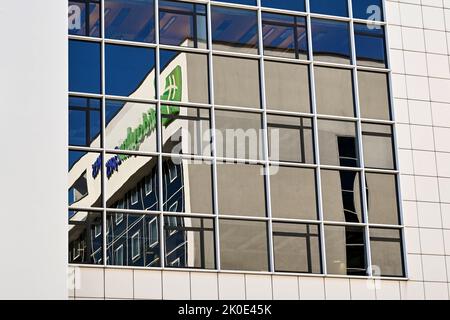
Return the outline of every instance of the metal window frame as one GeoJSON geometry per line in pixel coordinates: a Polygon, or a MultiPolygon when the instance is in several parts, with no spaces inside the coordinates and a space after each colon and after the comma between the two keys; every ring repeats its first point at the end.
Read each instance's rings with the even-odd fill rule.
{"type": "MultiPolygon", "coordinates": [[[[170,212],[171,215],[210,218],[214,220],[215,263],[216,269],[210,270],[188,268],[201,272],[236,272],[236,270],[222,270],[220,258],[220,219],[267,221],[269,271],[237,271],[248,274],[281,274],[345,278],[377,278],[403,280],[408,279],[408,270],[402,208],[396,126],[392,91],[392,73],[389,48],[389,35],[386,21],[369,21],[353,18],[352,0],[348,0],[348,17],[333,16],[311,13],[309,0],[305,0],[305,13],[290,10],[262,7],[261,0],[257,0],[255,6],[204,0],[189,0],[185,2],[206,5],[207,49],[159,44],[159,0],[154,0],[155,12],[155,43],[147,43],[105,38],[105,0],[100,0],[101,38],[87,36],[69,35],[67,39],[95,42],[101,44],[101,94],[92,94],[77,92],[69,92],[69,96],[101,99],[101,110],[101,148],[67,146],[70,151],[98,151],[105,160],[107,154],[118,151],[105,148],[105,137],[106,129],[105,109],[107,100],[130,101],[155,104],[157,113],[157,152],[122,151],[119,153],[158,157],[158,210],[148,211],[110,208],[106,208],[106,167],[102,165],[102,208],[90,208],[68,207],[73,210],[83,210],[91,212],[101,212],[103,217],[103,230],[107,231],[107,215],[113,213],[155,215],[160,218],[159,234],[164,235],[164,218],[166,214],[163,205],[163,158],[172,155],[162,152],[161,139],[161,107],[165,102],[159,98],[160,82],[155,80],[155,91],[158,96],[154,99],[140,99],[108,95],[105,92],[105,48],[107,44],[121,44],[155,49],[155,78],[160,79],[160,50],[175,50],[181,52],[203,53],[208,56],[208,81],[210,102],[205,104],[185,102],[169,102],[174,105],[206,108],[210,110],[211,130],[215,132],[215,110],[224,110],[260,113],[263,119],[263,156],[262,160],[232,159],[217,156],[216,137],[211,137],[211,156],[176,155],[183,159],[194,159],[207,160],[212,166],[213,210],[212,214],[170,212]],[[230,161],[263,165],[265,172],[266,217],[230,216],[218,214],[217,162],[230,161]],[[270,165],[279,165],[303,168],[311,168],[315,170],[318,220],[288,219],[272,217],[270,196],[270,165]],[[275,272],[274,261],[272,224],[277,222],[306,223],[319,225],[320,242],[321,274],[275,272]],[[215,55],[253,59],[259,61],[261,109],[243,107],[216,105],[214,98],[214,79],[213,59],[215,55]],[[309,70],[309,81],[311,100],[311,113],[290,112],[268,109],[266,105],[264,61],[272,61],[307,65],[309,70]],[[312,119],[312,127],[315,163],[311,164],[269,160],[268,145],[268,115],[306,117],[312,119]],[[360,191],[363,202],[362,211],[364,219],[362,223],[351,223],[324,220],[322,199],[321,176],[321,169],[350,170],[360,172],[360,191]],[[366,276],[336,275],[327,273],[326,260],[325,233],[324,229],[326,225],[359,226],[365,229],[366,257],[368,271],[366,276]],[[258,29],[257,54],[213,50],[211,18],[211,6],[250,10],[256,12],[258,29]],[[306,26],[308,50],[308,60],[263,55],[264,43],[262,35],[263,13],[274,13],[306,18],[306,26]],[[317,114],[314,66],[334,67],[352,70],[354,102],[355,113],[354,117],[347,117],[317,114]],[[320,162],[318,134],[318,122],[321,119],[351,121],[356,124],[359,167],[353,168],[325,165],[320,162]],[[350,36],[351,64],[314,61],[313,55],[311,21],[315,18],[345,22],[349,23],[350,36]],[[388,173],[395,175],[397,183],[397,195],[399,211],[399,225],[384,225],[369,223],[368,213],[365,176],[365,172],[388,173]],[[404,277],[386,277],[373,274],[370,247],[370,227],[380,227],[400,230],[403,259],[404,277]],[[376,71],[387,75],[390,107],[390,120],[367,119],[361,118],[359,102],[358,79],[358,70],[376,71]],[[392,130],[395,170],[365,168],[364,161],[362,135],[362,123],[373,123],[390,125],[392,130]],[[386,68],[381,68],[357,65],[354,28],[354,23],[360,23],[378,25],[384,28],[386,59],[386,68]]],[[[92,267],[121,267],[108,265],[107,258],[107,233],[103,232],[103,264],[92,267]]],[[[159,237],[160,256],[165,258],[165,244],[159,237]]],[[[161,258],[160,267],[150,267],[154,269],[179,269],[165,266],[165,259],[161,258]]],[[[386,3],[382,0],[384,19],[386,15],[386,3]]],[[[133,269],[148,269],[149,267],[133,267],[133,269]]]]}

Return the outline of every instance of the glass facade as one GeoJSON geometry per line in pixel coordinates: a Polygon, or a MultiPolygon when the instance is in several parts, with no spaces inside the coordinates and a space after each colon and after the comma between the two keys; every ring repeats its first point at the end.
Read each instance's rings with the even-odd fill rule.
{"type": "Polygon", "coordinates": [[[296,0],[292,1],[239,0],[229,1],[111,0],[91,1],[69,1],[69,167],[68,206],[70,263],[151,267],[398,277],[405,276],[402,223],[399,197],[394,125],[391,108],[390,83],[381,1],[296,0]],[[375,21],[365,9],[376,5],[381,13],[375,21]]]}

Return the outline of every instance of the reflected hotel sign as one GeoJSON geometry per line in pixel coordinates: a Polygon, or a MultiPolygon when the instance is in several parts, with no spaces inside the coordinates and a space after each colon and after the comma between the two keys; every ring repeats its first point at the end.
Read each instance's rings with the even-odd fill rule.
{"type": "MultiPolygon", "coordinates": [[[[120,146],[114,148],[117,150],[137,151],[144,140],[156,130],[157,124],[157,115],[155,109],[151,108],[147,112],[142,114],[142,122],[134,129],[128,127],[126,137],[120,146]]],[[[177,65],[174,69],[165,79],[165,87],[164,92],[161,97],[161,100],[173,101],[177,102],[181,101],[182,95],[182,73],[181,66],[177,65]]],[[[109,179],[118,169],[120,165],[130,157],[130,155],[122,154],[120,155],[115,155],[106,162],[106,174],[109,179]]],[[[161,114],[168,115],[177,115],[179,112],[179,107],[175,106],[161,105],[161,114]]],[[[97,177],[101,169],[102,161],[100,155],[92,165],[92,175],[94,179],[97,177]]],[[[161,120],[161,125],[166,127],[174,120],[166,117],[161,120]]]]}

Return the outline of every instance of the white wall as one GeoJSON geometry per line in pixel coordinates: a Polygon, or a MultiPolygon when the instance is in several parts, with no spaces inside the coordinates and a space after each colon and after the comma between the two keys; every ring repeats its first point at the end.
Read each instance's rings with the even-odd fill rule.
{"type": "Polygon", "coordinates": [[[390,52],[393,74],[394,109],[396,114],[404,216],[409,274],[410,281],[401,285],[404,296],[425,299],[449,299],[450,261],[450,79],[450,0],[400,0],[386,2],[389,27],[390,52]]]}
{"type": "Polygon", "coordinates": [[[59,0],[42,1],[0,1],[0,151],[0,299],[63,299],[67,297],[67,202],[67,96],[68,84],[67,67],[67,2],[59,0]]]}

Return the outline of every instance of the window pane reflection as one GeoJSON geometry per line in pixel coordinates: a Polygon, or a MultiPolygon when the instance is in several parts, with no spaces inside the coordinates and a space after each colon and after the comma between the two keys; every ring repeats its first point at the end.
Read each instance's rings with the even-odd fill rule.
{"type": "Polygon", "coordinates": [[[320,154],[320,160],[321,164],[327,165],[342,166],[355,167],[359,165],[358,150],[356,136],[356,125],[354,122],[327,120],[320,119],[318,122],[318,130],[320,154]]]}
{"type": "Polygon", "coordinates": [[[374,268],[374,272],[379,272],[381,276],[401,277],[404,276],[404,265],[402,253],[402,248],[401,231],[396,229],[370,228],[371,257],[374,268]]]}
{"type": "Polygon", "coordinates": [[[360,174],[355,171],[321,170],[322,194],[323,210],[324,220],[354,223],[362,223],[362,208],[361,195],[360,174]]]}
{"type": "Polygon", "coordinates": [[[69,263],[84,264],[103,264],[103,254],[103,221],[101,212],[91,212],[70,210],[68,216],[68,225],[69,250],[68,255],[69,259],[69,263]]]}
{"type": "Polygon", "coordinates": [[[160,98],[164,100],[183,102],[209,103],[208,64],[208,55],[166,50],[160,50],[160,98]]]}
{"type": "Polygon", "coordinates": [[[240,159],[262,159],[262,119],[261,114],[257,113],[217,110],[215,112],[216,122],[215,120],[216,128],[216,152],[217,156],[222,157],[240,159]]]}
{"type": "Polygon", "coordinates": [[[392,134],[392,127],[389,125],[382,125],[366,123],[362,123],[362,133],[364,156],[364,161],[365,167],[371,168],[388,169],[395,169],[394,160],[392,134]]]}
{"type": "Polygon", "coordinates": [[[321,273],[319,234],[319,229],[318,225],[308,224],[273,223],[273,237],[275,270],[281,272],[321,273]]]}
{"type": "Polygon", "coordinates": [[[154,86],[155,76],[155,56],[154,49],[119,45],[106,45],[105,53],[106,73],[106,94],[136,98],[151,99],[155,97],[155,90],[154,86]]]}
{"type": "Polygon", "coordinates": [[[68,205],[74,207],[82,208],[97,207],[102,207],[102,192],[101,188],[102,182],[102,158],[100,153],[80,151],[69,151],[68,186],[68,205]]]}
{"type": "Polygon", "coordinates": [[[304,17],[291,16],[267,13],[263,13],[262,16],[262,29],[264,45],[264,54],[267,55],[284,57],[288,58],[307,59],[307,43],[306,20],[304,17]]]}
{"type": "Polygon", "coordinates": [[[146,215],[126,214],[112,213],[107,215],[107,251],[108,265],[130,266],[151,267],[160,267],[160,247],[159,224],[159,217],[154,215],[146,215]]]}
{"type": "Polygon", "coordinates": [[[69,145],[74,146],[97,147],[101,147],[101,100],[88,98],[74,97],[69,97],[69,145]]]}
{"type": "Polygon", "coordinates": [[[100,43],[80,41],[76,40],[69,40],[69,91],[73,92],[94,93],[101,94],[101,61],[100,56],[101,50],[100,43]]]}
{"type": "Polygon", "coordinates": [[[275,0],[277,1],[271,0],[261,0],[261,6],[265,7],[281,9],[297,11],[301,11],[305,12],[305,1],[303,0],[275,0]]]}
{"type": "Polygon", "coordinates": [[[215,103],[221,105],[246,107],[255,108],[260,108],[260,84],[259,62],[258,60],[220,56],[213,56],[214,80],[214,85],[215,103]]]}
{"type": "Polygon", "coordinates": [[[333,226],[327,225],[325,228],[325,245],[326,249],[327,271],[329,274],[350,275],[367,275],[366,268],[367,270],[365,251],[364,230],[362,227],[344,226],[333,226]]]}
{"type": "Polygon", "coordinates": [[[213,49],[217,50],[253,53],[258,53],[257,17],[256,11],[212,6],[211,9],[211,25],[212,33],[213,49]]]}
{"type": "MultiPolygon", "coordinates": [[[[348,16],[348,0],[310,0],[310,11],[313,13],[341,16],[348,16]]],[[[355,0],[353,1],[359,1],[355,0]]]]}
{"type": "Polygon", "coordinates": [[[192,268],[211,269],[215,268],[214,230],[214,224],[213,219],[196,218],[180,216],[164,216],[164,223],[165,247],[165,262],[167,267],[192,268]]]}
{"type": "Polygon", "coordinates": [[[312,124],[312,118],[281,116],[272,115],[268,114],[267,118],[269,150],[269,156],[270,160],[288,162],[314,163],[313,139],[312,124]]]}
{"type": "Polygon", "coordinates": [[[163,210],[171,212],[200,213],[209,214],[213,214],[212,189],[212,163],[205,160],[194,160],[171,157],[172,158],[165,157],[163,160],[163,210]]]}
{"type": "Polygon", "coordinates": [[[130,151],[155,152],[157,148],[156,141],[157,131],[156,110],[155,105],[149,104],[110,100],[106,100],[106,117],[105,140],[106,148],[111,149],[130,151]]]}
{"type": "Polygon", "coordinates": [[[169,153],[211,156],[211,114],[210,109],[204,108],[195,108],[176,106],[170,106],[162,105],[161,110],[162,138],[163,152],[169,153]]]}
{"type": "Polygon", "coordinates": [[[365,71],[358,71],[358,85],[359,95],[360,113],[362,118],[366,118],[386,120],[390,120],[390,103],[389,98],[388,75],[384,73],[371,72],[365,71]]]}
{"type": "Polygon", "coordinates": [[[158,192],[157,157],[152,157],[140,156],[121,154],[106,154],[106,176],[107,208],[113,208],[139,210],[150,210],[154,211],[158,210],[158,192]]]}
{"type": "Polygon", "coordinates": [[[219,226],[220,230],[221,258],[221,270],[263,271],[268,271],[268,248],[267,225],[265,222],[253,221],[229,220],[221,219],[219,226]]]}
{"type": "Polygon", "coordinates": [[[330,68],[326,67],[315,67],[314,70],[316,90],[316,96],[317,112],[322,114],[351,117],[355,116],[354,109],[354,105],[353,82],[352,71],[347,69],[330,68]]]}
{"type": "Polygon", "coordinates": [[[264,62],[266,103],[268,109],[293,112],[311,113],[309,74],[309,69],[307,65],[276,62],[267,60],[264,62]]]}
{"type": "Polygon", "coordinates": [[[369,222],[376,224],[384,224],[395,225],[399,224],[398,200],[397,197],[397,185],[396,176],[389,174],[371,173],[367,172],[365,175],[366,179],[366,185],[367,199],[369,222]]]}
{"type": "MultiPolygon", "coordinates": [[[[311,20],[312,36],[312,40],[314,60],[346,64],[350,64],[351,60],[349,25],[347,22],[336,21],[312,18],[311,20]]],[[[328,4],[331,2],[327,0],[326,3],[328,4]]]]}
{"type": "Polygon", "coordinates": [[[207,48],[206,21],[206,5],[194,4],[185,2],[165,1],[159,1],[159,8],[160,40],[161,44],[202,48],[207,48]]]}
{"type": "Polygon", "coordinates": [[[264,167],[261,165],[256,165],[237,163],[217,163],[218,202],[220,214],[225,215],[254,216],[264,217],[266,215],[265,196],[265,185],[263,171],[264,167]]]}
{"type": "Polygon", "coordinates": [[[278,218],[316,220],[317,218],[316,181],[314,169],[280,166],[271,166],[270,185],[272,216],[278,218]]]}
{"type": "Polygon", "coordinates": [[[100,0],[84,0],[78,1],[69,1],[68,12],[68,29],[70,35],[74,35],[96,37],[100,37],[101,26],[100,21],[100,0]]]}
{"type": "Polygon", "coordinates": [[[384,28],[380,26],[369,25],[365,24],[354,23],[356,57],[358,65],[384,68],[386,65],[386,58],[384,32],[384,28]]]}
{"type": "Polygon", "coordinates": [[[382,0],[352,0],[353,16],[354,18],[381,21],[383,20],[383,7],[382,0]]]}
{"type": "Polygon", "coordinates": [[[105,0],[105,37],[113,39],[134,41],[143,42],[154,42],[155,34],[154,0],[105,0]]]}

